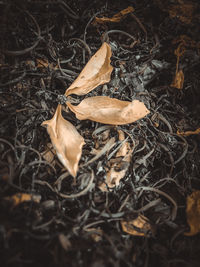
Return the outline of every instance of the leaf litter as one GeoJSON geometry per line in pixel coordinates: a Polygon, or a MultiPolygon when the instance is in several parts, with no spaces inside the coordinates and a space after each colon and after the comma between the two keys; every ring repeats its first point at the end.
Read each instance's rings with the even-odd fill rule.
{"type": "MultiPolygon", "coordinates": [[[[198,8],[193,9],[193,17],[188,16],[187,27],[185,26],[186,13],[180,14],[176,8],[175,16],[168,15],[169,10],[163,12],[163,3],[157,0],[153,0],[145,7],[143,1],[135,1],[134,12],[127,15],[117,23],[92,24],[95,17],[111,18],[129,5],[124,2],[122,7],[117,0],[104,6],[102,1],[91,3],[86,12],[84,1],[62,1],[58,4],[52,2],[48,7],[41,2],[22,2],[19,10],[16,3],[1,2],[2,34],[0,65],[1,78],[0,85],[0,169],[1,197],[1,248],[0,257],[3,265],[22,265],[28,262],[35,266],[45,264],[49,266],[59,265],[82,266],[149,266],[157,264],[178,266],[181,264],[199,266],[199,252],[198,223],[193,219],[198,217],[198,211],[189,212],[187,217],[186,197],[199,190],[199,81],[198,65],[199,57],[199,40],[196,35],[198,28],[194,25],[198,20],[198,8]],[[62,104],[63,116],[84,139],[85,144],[82,150],[75,182],[68,169],[54,157],[53,161],[44,158],[42,152],[54,150],[47,148],[50,138],[40,124],[50,119],[57,109],[57,104],[62,104]],[[86,99],[99,96],[131,103],[136,99],[145,105],[152,114],[132,123],[116,125],[87,120],[78,120],[72,111],[64,112],[66,102],[79,106],[86,99]],[[85,78],[82,84],[87,95],[81,93],[81,88],[77,86],[77,95],[67,91],[92,54],[98,53],[98,49],[105,40],[112,50],[112,57],[105,62],[105,55],[110,53],[108,48],[104,50],[100,68],[104,85],[100,83],[100,76],[95,71],[90,73],[95,80],[85,78]],[[182,70],[184,75],[184,84],[178,79],[180,90],[175,90],[170,86],[176,65],[173,45],[181,42],[184,52],[179,59],[177,71],[182,70]],[[118,173],[128,165],[127,171],[119,183],[103,192],[98,188],[99,184],[106,182],[107,173],[113,168],[118,173]],[[42,196],[39,202],[25,201],[13,207],[12,202],[5,199],[19,193],[42,196]],[[132,220],[145,216],[146,223],[156,227],[146,231],[142,225],[133,225],[132,220]],[[126,233],[122,227],[122,222],[126,222],[126,229],[131,228],[135,233],[126,233]],[[111,59],[113,71],[108,74],[103,66],[110,66],[111,59]],[[131,160],[123,164],[126,153],[131,160]],[[119,130],[125,134],[120,137],[119,130]],[[177,36],[177,32],[185,36],[177,36]]],[[[166,1],[165,6],[178,5],[187,1],[166,1]]],[[[198,200],[194,200],[192,206],[197,207],[198,200]]]]}

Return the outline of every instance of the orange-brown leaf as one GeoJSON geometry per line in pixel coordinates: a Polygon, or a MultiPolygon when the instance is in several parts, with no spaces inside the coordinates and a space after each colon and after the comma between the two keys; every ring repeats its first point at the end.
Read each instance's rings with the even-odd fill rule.
{"type": "Polygon", "coordinates": [[[147,232],[152,230],[151,227],[151,226],[148,220],[145,216],[139,215],[137,218],[131,221],[121,221],[122,230],[127,233],[131,235],[138,236],[144,236],[147,232]]]}
{"type": "Polygon", "coordinates": [[[130,6],[128,8],[124,9],[118,13],[116,14],[111,18],[105,17],[100,17],[102,18],[95,17],[95,23],[99,23],[112,22],[120,22],[121,19],[126,15],[134,11],[134,8],[130,6]]]}
{"type": "Polygon", "coordinates": [[[6,197],[6,200],[11,201],[14,207],[15,206],[16,206],[22,203],[22,202],[33,201],[39,203],[41,199],[41,196],[37,195],[35,195],[24,193],[17,193],[9,197],[6,197]]]}
{"type": "Polygon", "coordinates": [[[185,136],[196,135],[200,134],[200,128],[198,128],[194,131],[187,131],[183,132],[185,131],[179,131],[178,129],[177,133],[178,135],[185,136]]]}
{"type": "Polygon", "coordinates": [[[100,48],[92,57],[88,62],[77,78],[66,91],[64,95],[68,96],[72,94],[80,95],[84,95],[86,94],[98,86],[105,83],[110,81],[111,72],[112,72],[113,68],[110,64],[111,50],[110,46],[105,41],[100,48]]]}
{"type": "Polygon", "coordinates": [[[183,233],[187,236],[192,236],[200,232],[200,191],[196,191],[187,197],[187,206],[186,211],[187,217],[187,221],[190,227],[190,232],[186,233],[183,233]]]}
{"type": "Polygon", "coordinates": [[[97,96],[93,97],[90,97],[83,100],[79,105],[75,106],[68,102],[67,104],[71,111],[74,112],[79,120],[83,120],[87,119],[105,124],[120,125],[131,123],[136,121],[142,118],[147,115],[149,111],[144,104],[138,100],[134,100],[131,102],[127,101],[123,101],[105,96],[97,96]]]}
{"type": "Polygon", "coordinates": [[[42,126],[47,126],[47,130],[50,136],[51,140],[52,143],[56,151],[58,157],[62,163],[67,169],[72,176],[75,177],[77,173],[78,169],[78,165],[82,152],[82,147],[85,143],[83,137],[79,134],[74,126],[69,122],[62,117],[61,110],[61,105],[58,105],[57,109],[52,119],[50,120],[42,122],[42,126]]]}
{"type": "Polygon", "coordinates": [[[180,71],[177,71],[173,82],[172,82],[171,86],[176,88],[179,89],[183,89],[184,79],[184,75],[182,70],[178,70],[180,71]]]}

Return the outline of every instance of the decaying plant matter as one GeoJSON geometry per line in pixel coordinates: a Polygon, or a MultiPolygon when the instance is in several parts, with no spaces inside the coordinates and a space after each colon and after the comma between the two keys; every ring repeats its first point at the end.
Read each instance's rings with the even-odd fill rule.
{"type": "MultiPolygon", "coordinates": [[[[66,103],[70,110],[74,112],[78,120],[85,120],[87,119],[105,124],[118,125],[126,124],[134,122],[146,116],[149,112],[143,103],[137,100],[133,100],[132,102],[124,101],[104,96],[98,96],[94,97],[90,97],[83,100],[79,105],[75,106],[67,101],[66,103]]],[[[73,125],[62,117],[61,112],[61,107],[59,104],[54,116],[51,120],[43,122],[42,125],[47,125],[47,130],[51,138],[52,143],[56,151],[58,157],[64,166],[65,166],[72,176],[76,176],[78,168],[78,164],[81,156],[82,147],[84,144],[84,140],[78,133],[73,125]]],[[[113,69],[110,64],[111,50],[110,46],[104,42],[101,47],[89,61],[84,68],[78,77],[66,91],[65,95],[68,96],[72,94],[80,95],[84,95],[88,93],[99,85],[103,84],[109,81],[112,70],[113,69]]]]}

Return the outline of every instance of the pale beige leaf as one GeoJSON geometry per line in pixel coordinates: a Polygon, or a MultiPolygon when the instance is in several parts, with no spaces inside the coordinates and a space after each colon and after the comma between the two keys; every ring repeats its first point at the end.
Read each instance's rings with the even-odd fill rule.
{"type": "Polygon", "coordinates": [[[119,140],[121,141],[125,141],[121,143],[123,144],[122,145],[116,155],[116,157],[125,157],[128,153],[130,150],[130,146],[129,142],[123,140],[125,140],[125,135],[123,131],[122,130],[118,130],[119,140]]]}
{"type": "Polygon", "coordinates": [[[85,143],[83,137],[79,134],[74,126],[69,122],[62,117],[61,110],[61,105],[58,105],[57,109],[52,119],[50,120],[42,122],[42,126],[47,126],[47,130],[50,136],[51,140],[52,143],[56,151],[58,157],[62,163],[67,169],[72,176],[75,177],[77,173],[78,169],[78,165],[82,152],[82,147],[85,143]]]}
{"type": "Polygon", "coordinates": [[[125,173],[126,175],[127,168],[124,169],[120,171],[116,171],[115,168],[115,166],[113,166],[109,171],[106,176],[106,184],[107,184],[109,188],[113,188],[117,186],[119,186],[120,181],[123,177],[124,179],[125,173]]]}
{"type": "Polygon", "coordinates": [[[80,95],[84,95],[86,94],[98,86],[102,84],[106,83],[110,81],[111,72],[112,72],[113,68],[110,64],[111,50],[110,46],[105,41],[100,48],[91,58],[86,65],[77,78],[66,91],[64,95],[68,96],[72,94],[80,95]]]}
{"type": "Polygon", "coordinates": [[[120,125],[131,123],[136,121],[142,118],[147,115],[149,111],[144,104],[138,100],[134,100],[131,102],[127,101],[123,101],[105,96],[97,96],[93,97],[90,97],[83,100],[80,104],[76,106],[71,104],[72,103],[66,102],[71,111],[75,113],[76,117],[80,120],[85,120],[87,119],[105,124],[120,125]]]}
{"type": "MultiPolygon", "coordinates": [[[[112,188],[120,185],[120,180],[124,178],[127,172],[131,161],[133,148],[132,150],[128,142],[124,142],[122,146],[120,148],[116,155],[116,158],[111,161],[110,159],[110,163],[111,167],[110,168],[106,175],[106,183],[109,188],[112,188]]],[[[120,132],[119,136],[121,134],[120,132]]]]}
{"type": "Polygon", "coordinates": [[[124,132],[121,130],[117,130],[119,136],[119,140],[123,143],[121,143],[115,156],[115,158],[111,158],[107,163],[107,167],[105,167],[107,173],[106,174],[105,182],[100,182],[99,185],[99,189],[104,192],[108,191],[108,188],[111,189],[117,186],[119,186],[120,182],[125,176],[127,172],[130,165],[133,150],[125,137],[124,132]]]}

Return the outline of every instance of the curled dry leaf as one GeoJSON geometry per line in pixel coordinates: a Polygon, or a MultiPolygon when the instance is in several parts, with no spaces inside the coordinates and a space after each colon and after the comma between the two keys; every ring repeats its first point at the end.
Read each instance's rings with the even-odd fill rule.
{"type": "Polygon", "coordinates": [[[114,68],[110,65],[111,49],[110,47],[105,41],[100,48],[92,57],[81,72],[79,76],[77,78],[66,91],[64,95],[68,96],[72,94],[80,95],[84,95],[86,94],[98,86],[105,83],[110,81],[110,76],[113,69],[114,68]]]}
{"type": "Polygon", "coordinates": [[[5,198],[7,200],[12,202],[13,206],[16,206],[22,203],[22,202],[33,201],[37,203],[39,203],[41,199],[41,196],[37,195],[30,194],[24,193],[17,193],[9,197],[5,198]]]}
{"type": "Polygon", "coordinates": [[[131,221],[121,221],[122,230],[127,233],[131,235],[138,236],[143,236],[147,234],[148,232],[153,230],[150,224],[148,219],[145,216],[139,215],[137,218],[131,221]]]}
{"type": "Polygon", "coordinates": [[[187,236],[192,236],[200,232],[200,191],[196,191],[187,197],[187,206],[186,211],[187,217],[187,221],[190,227],[190,232],[186,233],[183,233],[187,236]]]}
{"type": "Polygon", "coordinates": [[[131,6],[130,6],[127,8],[122,10],[118,13],[113,16],[112,18],[102,17],[101,18],[95,17],[95,23],[93,24],[99,23],[101,24],[107,22],[120,22],[121,19],[126,15],[134,11],[134,8],[131,6]]]}
{"type": "Polygon", "coordinates": [[[103,230],[99,228],[87,228],[84,230],[90,234],[92,239],[96,242],[98,242],[102,240],[103,232],[103,230]]]}
{"type": "Polygon", "coordinates": [[[105,124],[120,125],[131,123],[136,121],[142,118],[147,115],[149,111],[144,104],[138,100],[134,100],[131,102],[127,101],[123,101],[105,96],[96,96],[94,97],[90,97],[83,100],[79,105],[75,106],[68,102],[67,104],[71,111],[75,113],[76,116],[79,120],[83,120],[87,119],[105,124]]]}
{"type": "Polygon", "coordinates": [[[82,152],[82,147],[85,143],[83,137],[79,134],[74,126],[69,122],[62,117],[61,110],[61,105],[58,105],[57,109],[52,119],[50,120],[42,122],[42,126],[47,126],[47,130],[50,136],[51,140],[52,143],[56,151],[58,157],[62,163],[67,169],[72,176],[75,177],[77,173],[78,169],[78,165],[82,152]]]}
{"type": "Polygon", "coordinates": [[[187,131],[183,132],[185,131],[179,131],[178,129],[177,133],[178,135],[185,136],[185,137],[188,136],[192,135],[196,135],[200,134],[200,128],[198,128],[194,131],[187,131]]]}
{"type": "Polygon", "coordinates": [[[116,155],[116,158],[111,160],[109,160],[111,161],[107,164],[111,166],[110,167],[109,171],[107,172],[106,179],[106,183],[109,188],[112,188],[119,185],[120,181],[120,180],[124,178],[129,167],[132,156],[132,153],[133,149],[131,149],[130,145],[125,139],[125,137],[123,131],[119,130],[118,129],[119,139],[119,140],[124,142],[122,142],[122,146],[119,149],[116,155]]]}

